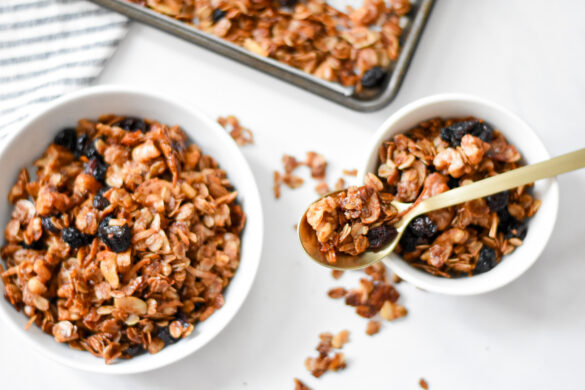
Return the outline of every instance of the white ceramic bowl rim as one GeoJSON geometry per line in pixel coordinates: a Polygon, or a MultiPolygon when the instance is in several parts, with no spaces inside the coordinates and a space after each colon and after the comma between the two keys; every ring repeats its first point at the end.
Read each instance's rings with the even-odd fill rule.
{"type": "MultiPolygon", "coordinates": [[[[551,158],[540,138],[524,121],[515,114],[499,105],[479,97],[457,93],[445,93],[422,98],[404,106],[392,115],[381,125],[373,136],[366,153],[367,157],[361,168],[359,177],[362,182],[366,173],[375,171],[375,165],[378,159],[378,150],[381,143],[395,134],[406,131],[422,121],[438,116],[448,117],[473,115],[482,118],[499,130],[518,148],[529,163],[533,163],[551,158]],[[493,115],[476,115],[473,111],[484,112],[493,115]],[[451,107],[442,115],[441,106],[451,107]],[[507,128],[502,128],[499,123],[512,124],[507,128]],[[517,142],[520,135],[524,137],[521,142],[517,142]],[[431,112],[435,111],[431,114],[420,114],[426,111],[431,112]]],[[[449,279],[434,276],[411,266],[397,255],[393,253],[384,260],[391,270],[403,279],[424,290],[451,295],[470,295],[483,293],[497,289],[513,281],[533,265],[544,249],[552,233],[558,212],[559,194],[558,184],[555,178],[538,181],[535,185],[535,193],[543,202],[538,212],[529,223],[530,228],[523,245],[513,253],[506,256],[498,266],[486,273],[471,277],[453,278],[449,279]]]]}
{"type": "MultiPolygon", "coordinates": [[[[20,139],[21,134],[30,132],[29,128],[38,123],[55,111],[66,110],[69,105],[81,99],[92,98],[133,98],[144,99],[173,109],[183,116],[192,117],[195,122],[202,123],[205,131],[213,133],[210,137],[218,140],[218,144],[225,148],[234,162],[229,164],[238,167],[236,172],[226,170],[233,183],[236,174],[242,182],[246,182],[246,193],[239,195],[244,197],[244,210],[248,216],[245,230],[242,237],[242,258],[239,268],[227,289],[225,305],[206,321],[196,325],[192,335],[154,355],[144,354],[131,359],[119,361],[111,365],[104,364],[103,359],[91,356],[88,352],[75,351],[66,345],[58,344],[52,337],[41,332],[37,327],[33,326],[28,332],[24,330],[20,319],[12,315],[15,313],[27,321],[23,313],[17,313],[5,299],[0,304],[0,316],[5,324],[35,349],[50,359],[75,368],[89,371],[110,374],[125,374],[142,372],[159,368],[180,360],[204,346],[223,330],[239,310],[250,290],[259,266],[263,235],[263,218],[259,192],[252,172],[242,153],[224,129],[192,106],[155,91],[139,88],[109,85],[86,88],[66,95],[49,104],[40,112],[29,118],[2,141],[0,147],[0,158],[18,141],[20,147],[28,141],[20,139]],[[213,323],[216,327],[198,331],[208,323],[213,323]],[[30,332],[40,332],[44,339],[35,334],[34,341],[30,332]],[[233,286],[238,282],[238,287],[233,286]]],[[[197,142],[197,131],[191,128],[189,123],[177,123],[182,127],[191,139],[197,142]]],[[[225,167],[226,162],[204,148],[203,152],[208,152],[219,161],[220,166],[225,167]]],[[[14,180],[18,171],[6,173],[14,180]]],[[[87,116],[82,112],[76,112],[77,119],[87,116]]],[[[169,123],[173,119],[151,117],[169,123]]],[[[48,128],[48,131],[55,132],[59,129],[48,128]]],[[[237,184],[235,188],[241,189],[237,184]]]]}

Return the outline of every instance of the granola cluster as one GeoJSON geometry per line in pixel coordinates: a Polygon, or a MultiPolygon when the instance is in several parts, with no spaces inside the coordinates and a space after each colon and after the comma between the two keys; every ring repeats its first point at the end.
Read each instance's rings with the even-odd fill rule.
{"type": "Polygon", "coordinates": [[[336,264],[338,252],[355,256],[364,252],[368,249],[376,251],[382,248],[396,236],[397,232],[393,225],[399,218],[398,211],[391,203],[395,198],[393,194],[385,189],[383,183],[375,174],[367,173],[365,180],[365,185],[360,187],[351,186],[345,191],[325,197],[312,204],[307,212],[307,221],[314,230],[319,243],[321,252],[325,253],[327,261],[331,264],[336,264]]]}
{"type": "Polygon", "coordinates": [[[81,119],[76,128],[63,129],[35,163],[36,179],[31,177],[26,169],[22,169],[8,199],[14,206],[11,219],[5,229],[6,244],[0,249],[7,268],[0,267],[5,296],[12,305],[30,318],[29,325],[35,324],[58,341],[79,350],[86,350],[110,363],[119,358],[129,358],[145,352],[154,353],[190,334],[195,324],[208,318],[225,303],[222,293],[236,272],[240,261],[240,237],[246,218],[241,206],[236,202],[237,194],[226,175],[211,156],[203,154],[197,145],[189,143],[185,134],[178,126],[169,126],[154,121],[106,114],[95,121],[81,119]]]}
{"type": "MultiPolygon", "coordinates": [[[[521,166],[521,155],[515,147],[508,143],[504,135],[480,119],[469,117],[448,119],[436,118],[425,121],[403,134],[395,135],[380,147],[377,175],[383,182],[384,190],[394,195],[398,202],[416,202],[438,194],[521,166]]],[[[522,186],[515,189],[430,213],[414,219],[405,232],[396,251],[414,266],[432,274],[447,277],[477,274],[488,271],[498,264],[504,255],[508,254],[521,245],[527,231],[527,220],[536,213],[541,203],[530,194],[531,186],[522,186]]]]}
{"type": "Polygon", "coordinates": [[[348,342],[350,334],[348,330],[344,330],[335,335],[328,332],[324,332],[319,335],[320,341],[316,348],[319,353],[318,357],[308,357],[305,361],[305,365],[307,369],[314,377],[318,378],[328,371],[338,371],[346,368],[345,358],[344,353],[332,351],[335,350],[342,349],[344,344],[348,342]]]}
{"type": "Polygon", "coordinates": [[[224,128],[229,131],[230,135],[239,146],[251,145],[254,144],[254,139],[252,131],[246,128],[241,125],[236,117],[232,115],[229,115],[225,117],[218,117],[217,122],[224,128]]]}
{"type": "Polygon", "coordinates": [[[358,93],[364,88],[374,88],[380,86],[386,77],[386,70],[391,62],[398,58],[402,30],[400,19],[411,10],[410,0],[364,0],[362,6],[356,9],[348,7],[346,14],[327,4],[325,0],[219,0],[127,0],[147,7],[240,46],[260,56],[272,58],[325,80],[336,82],[346,86],[355,86],[358,93]]]}
{"type": "Polygon", "coordinates": [[[284,173],[278,171],[274,171],[273,180],[274,181],[273,188],[274,195],[276,199],[280,198],[282,183],[292,189],[296,189],[303,185],[304,181],[302,178],[293,173],[299,166],[306,166],[310,169],[311,177],[323,183],[326,177],[327,162],[323,155],[312,151],[306,153],[306,161],[298,161],[294,156],[283,154],[282,161],[284,173]]]}

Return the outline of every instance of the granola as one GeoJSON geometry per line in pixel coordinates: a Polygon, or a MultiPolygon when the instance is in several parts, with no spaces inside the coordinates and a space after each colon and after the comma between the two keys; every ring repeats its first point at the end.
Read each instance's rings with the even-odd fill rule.
{"type": "Polygon", "coordinates": [[[242,126],[241,125],[236,117],[232,115],[225,117],[218,117],[217,122],[227,130],[229,131],[230,135],[235,141],[239,146],[243,146],[251,144],[254,144],[254,139],[252,131],[242,126]]]}
{"type": "Polygon", "coordinates": [[[377,88],[385,81],[389,65],[398,58],[402,33],[401,18],[411,10],[410,0],[364,0],[362,6],[356,9],[347,6],[347,13],[335,9],[323,0],[307,0],[302,2],[295,0],[147,0],[127,0],[191,25],[204,32],[217,36],[242,47],[259,56],[272,58],[320,78],[347,86],[355,86],[358,93],[364,88],[377,88]]]}
{"type": "Polygon", "coordinates": [[[9,200],[14,206],[11,219],[5,229],[6,244],[0,249],[7,268],[1,274],[6,299],[46,333],[78,350],[85,350],[111,363],[118,358],[130,358],[146,352],[155,353],[189,335],[197,323],[207,319],[224,304],[223,292],[236,272],[240,261],[240,237],[247,217],[236,200],[237,194],[226,174],[211,156],[203,154],[198,146],[188,142],[186,134],[177,126],[168,126],[155,121],[106,114],[96,121],[81,119],[76,128],[63,129],[36,162],[36,179],[23,167],[9,195],[9,200]]]}
{"type": "Polygon", "coordinates": [[[305,361],[305,365],[308,371],[310,371],[313,376],[318,378],[328,371],[338,371],[346,368],[345,357],[343,353],[333,351],[331,350],[343,348],[343,345],[348,342],[349,336],[349,331],[344,330],[335,335],[326,332],[319,335],[320,341],[316,349],[320,354],[316,357],[308,357],[305,361]]]}
{"type": "MultiPolygon", "coordinates": [[[[522,165],[522,156],[514,146],[508,143],[504,135],[479,118],[468,117],[447,119],[435,118],[420,123],[403,134],[397,134],[380,147],[377,177],[383,181],[383,188],[401,202],[415,202],[472,182],[514,169],[522,165]]],[[[531,186],[522,186],[514,189],[452,207],[432,212],[414,219],[405,232],[395,251],[414,266],[432,274],[446,277],[472,275],[489,271],[501,261],[503,256],[510,253],[521,244],[526,234],[528,218],[536,213],[541,203],[531,195],[531,186]]]]}
{"type": "Polygon", "coordinates": [[[327,162],[322,155],[312,151],[307,152],[305,161],[298,161],[295,157],[285,154],[282,156],[282,161],[284,173],[278,171],[274,171],[273,178],[273,192],[276,199],[279,199],[281,194],[281,186],[284,184],[291,189],[296,189],[303,185],[304,181],[302,178],[292,173],[300,166],[307,166],[310,170],[312,178],[320,180],[315,189],[318,194],[325,194],[329,192],[329,188],[325,180],[326,174],[327,162]]]}

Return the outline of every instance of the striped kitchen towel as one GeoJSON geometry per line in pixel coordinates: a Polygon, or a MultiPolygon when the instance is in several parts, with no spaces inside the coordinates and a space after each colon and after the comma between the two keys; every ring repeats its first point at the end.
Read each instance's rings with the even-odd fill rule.
{"type": "Polygon", "coordinates": [[[127,27],[127,18],[84,0],[0,0],[0,137],[4,136],[7,130],[50,101],[68,92],[90,83],[97,77],[105,63],[113,53],[118,43],[124,37],[127,27]]]}

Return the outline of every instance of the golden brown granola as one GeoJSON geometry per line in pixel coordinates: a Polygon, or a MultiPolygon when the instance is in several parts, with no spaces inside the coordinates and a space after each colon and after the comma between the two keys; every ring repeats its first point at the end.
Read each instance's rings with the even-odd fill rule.
{"type": "Polygon", "coordinates": [[[400,19],[411,10],[410,0],[364,0],[363,5],[355,10],[349,6],[346,13],[333,8],[323,0],[279,0],[127,0],[147,7],[238,45],[260,56],[272,58],[325,80],[341,83],[346,86],[355,86],[359,93],[363,87],[376,88],[383,82],[390,64],[398,58],[402,30],[400,19]]]}
{"type": "Polygon", "coordinates": [[[81,119],[75,129],[63,129],[36,162],[36,179],[32,180],[26,169],[22,170],[8,198],[14,205],[12,217],[5,230],[6,243],[0,251],[8,269],[1,274],[6,298],[18,310],[22,310],[37,326],[60,342],[103,358],[107,364],[118,358],[129,358],[145,352],[154,353],[190,334],[195,324],[208,318],[224,304],[223,290],[230,282],[240,263],[240,238],[246,216],[236,200],[237,193],[216,161],[191,142],[178,126],[168,126],[155,121],[105,114],[96,121],[81,119]]]}
{"type": "Polygon", "coordinates": [[[376,176],[370,173],[365,178],[366,185],[361,187],[351,186],[345,191],[325,197],[312,204],[307,212],[307,221],[314,230],[320,246],[320,250],[325,253],[329,263],[334,264],[339,252],[355,256],[369,250],[379,250],[396,236],[397,232],[393,225],[399,218],[396,208],[391,205],[394,196],[389,192],[383,192],[383,184],[376,176]]]}
{"type": "Polygon", "coordinates": [[[312,177],[320,181],[316,188],[317,193],[321,193],[325,194],[329,191],[329,187],[323,180],[325,180],[327,163],[324,157],[316,152],[311,151],[307,153],[306,160],[302,162],[297,160],[295,157],[285,154],[282,156],[282,161],[284,173],[278,171],[274,171],[273,182],[273,191],[276,199],[280,198],[281,190],[281,185],[284,184],[293,189],[299,188],[305,182],[302,178],[292,173],[300,166],[305,166],[309,167],[312,177]]]}
{"type": "Polygon", "coordinates": [[[230,115],[226,117],[218,117],[217,122],[227,130],[229,131],[231,136],[236,142],[240,146],[244,146],[250,144],[254,144],[254,140],[253,133],[248,129],[240,125],[239,121],[234,115],[230,115]]]}
{"type": "Polygon", "coordinates": [[[344,175],[348,176],[352,176],[353,177],[357,176],[357,169],[345,169],[342,171],[344,175]]]}
{"type": "MultiPolygon", "coordinates": [[[[508,143],[504,135],[479,118],[434,118],[423,122],[403,134],[397,134],[380,147],[377,175],[384,183],[384,190],[395,196],[398,201],[413,202],[516,168],[522,165],[520,153],[514,146],[508,143]]],[[[414,266],[433,274],[446,277],[477,274],[488,271],[500,262],[503,256],[510,253],[521,244],[527,229],[527,219],[536,213],[541,203],[530,194],[531,186],[522,186],[515,189],[430,213],[412,221],[395,250],[414,266]]]]}
{"type": "Polygon", "coordinates": [[[373,320],[369,320],[366,327],[366,334],[371,336],[378,333],[381,327],[381,323],[379,321],[373,320]]]}
{"type": "Polygon", "coordinates": [[[300,380],[296,378],[294,378],[295,388],[295,390],[313,390],[305,384],[300,380]]]}
{"type": "Polygon", "coordinates": [[[424,378],[420,378],[419,383],[419,385],[422,389],[427,390],[429,389],[429,386],[427,382],[424,378]]]}
{"type": "Polygon", "coordinates": [[[326,332],[319,335],[320,341],[316,348],[319,353],[318,357],[308,357],[305,361],[305,365],[308,371],[310,371],[312,375],[318,378],[326,372],[329,371],[337,371],[346,368],[345,357],[343,353],[331,351],[335,349],[341,349],[348,340],[349,338],[349,331],[344,330],[335,335],[326,332]]]}

